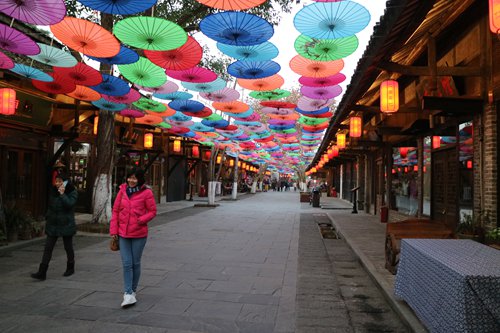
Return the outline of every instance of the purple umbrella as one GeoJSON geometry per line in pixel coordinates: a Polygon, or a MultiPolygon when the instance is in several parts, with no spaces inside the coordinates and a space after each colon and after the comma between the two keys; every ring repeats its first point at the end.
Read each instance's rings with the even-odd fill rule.
{"type": "Polygon", "coordinates": [[[27,23],[38,25],[51,25],[59,22],[66,16],[66,7],[63,0],[4,0],[0,2],[0,11],[14,18],[27,23]]]}
{"type": "Polygon", "coordinates": [[[175,79],[186,82],[199,83],[207,82],[211,82],[217,79],[217,74],[210,70],[202,67],[196,66],[186,70],[167,70],[165,71],[167,75],[175,79]]]}
{"type": "Polygon", "coordinates": [[[129,104],[138,101],[141,97],[140,93],[133,89],[129,89],[131,90],[127,93],[123,95],[118,96],[102,95],[102,97],[108,101],[116,103],[122,103],[129,104]]]}
{"type": "Polygon", "coordinates": [[[310,77],[304,77],[304,76],[299,78],[299,83],[306,86],[317,87],[322,87],[336,85],[342,82],[346,79],[345,75],[341,73],[337,73],[337,74],[331,76],[325,77],[320,77],[316,78],[310,77]]]}
{"type": "Polygon", "coordinates": [[[144,87],[136,84],[135,86],[141,90],[142,90],[156,94],[168,94],[176,92],[178,90],[179,86],[175,83],[171,81],[167,81],[166,83],[158,87],[144,87]]]}
{"type": "Polygon", "coordinates": [[[331,105],[334,101],[333,99],[324,100],[318,99],[312,99],[304,96],[299,99],[299,100],[297,104],[298,108],[299,108],[304,111],[313,111],[321,109],[331,105]]]}
{"type": "Polygon", "coordinates": [[[224,88],[222,89],[217,91],[205,93],[200,93],[200,96],[206,99],[211,101],[222,102],[228,102],[238,100],[240,96],[240,93],[234,89],[230,88],[224,88]]]}
{"type": "Polygon", "coordinates": [[[302,86],[300,90],[301,93],[305,96],[314,99],[319,99],[324,100],[333,98],[339,96],[342,92],[342,88],[338,85],[333,85],[335,86],[318,87],[314,87],[302,86]]]}
{"type": "Polygon", "coordinates": [[[0,52],[0,69],[10,69],[14,67],[15,65],[13,61],[6,55],[4,53],[0,52]]]}
{"type": "Polygon", "coordinates": [[[146,115],[142,112],[138,110],[132,109],[125,109],[120,111],[120,115],[125,117],[136,118],[141,118],[145,116],[146,115]]]}
{"type": "Polygon", "coordinates": [[[282,115],[284,116],[292,114],[295,112],[294,109],[281,108],[265,107],[261,109],[261,113],[262,112],[266,114],[282,115]]]}
{"type": "Polygon", "coordinates": [[[26,55],[35,55],[40,53],[40,48],[33,40],[23,33],[6,25],[0,24],[0,48],[7,50],[14,53],[26,55]]]}

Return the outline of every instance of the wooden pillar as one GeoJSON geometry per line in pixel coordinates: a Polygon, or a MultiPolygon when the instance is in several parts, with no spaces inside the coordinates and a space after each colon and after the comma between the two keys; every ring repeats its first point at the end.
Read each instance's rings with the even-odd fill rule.
{"type": "Polygon", "coordinates": [[[393,208],[390,204],[390,195],[392,187],[392,174],[393,173],[388,170],[392,170],[393,163],[392,152],[392,145],[388,144],[385,147],[384,151],[385,157],[385,162],[383,166],[382,176],[385,176],[385,192],[383,198],[383,202],[389,209],[393,208]]]}
{"type": "Polygon", "coordinates": [[[420,136],[417,140],[417,156],[418,176],[417,180],[418,198],[418,204],[417,217],[421,218],[423,214],[424,196],[424,174],[423,170],[424,162],[424,138],[420,136]]]}
{"type": "Polygon", "coordinates": [[[365,162],[364,175],[364,196],[363,200],[365,201],[365,205],[364,209],[366,213],[370,213],[372,205],[373,205],[372,194],[373,188],[372,183],[373,185],[373,172],[372,174],[373,166],[373,162],[371,154],[368,153],[364,155],[365,162]]]}

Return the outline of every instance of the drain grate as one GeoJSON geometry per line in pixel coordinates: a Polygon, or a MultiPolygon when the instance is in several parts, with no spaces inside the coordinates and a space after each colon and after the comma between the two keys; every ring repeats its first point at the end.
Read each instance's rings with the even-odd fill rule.
{"type": "Polygon", "coordinates": [[[318,226],[320,229],[321,234],[324,239],[340,239],[340,238],[335,229],[332,225],[331,223],[318,223],[318,226]]]}

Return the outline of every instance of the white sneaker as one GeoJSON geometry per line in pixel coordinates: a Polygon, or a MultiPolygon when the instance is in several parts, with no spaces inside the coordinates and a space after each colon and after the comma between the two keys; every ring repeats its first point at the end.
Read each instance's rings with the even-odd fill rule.
{"type": "Polygon", "coordinates": [[[134,294],[124,294],[123,300],[121,304],[121,307],[126,307],[134,305],[136,303],[136,299],[134,294]]]}

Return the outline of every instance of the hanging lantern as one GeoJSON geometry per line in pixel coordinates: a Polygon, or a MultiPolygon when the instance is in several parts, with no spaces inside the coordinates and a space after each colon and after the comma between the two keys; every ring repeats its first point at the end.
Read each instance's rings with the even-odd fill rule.
{"type": "Polygon", "coordinates": [[[337,145],[338,149],[344,149],[346,145],[346,134],[344,133],[341,133],[337,134],[337,145]]]}
{"type": "Polygon", "coordinates": [[[99,117],[96,115],[94,119],[93,132],[94,135],[97,135],[98,129],[98,125],[99,117]]]}
{"type": "Polygon", "coordinates": [[[337,157],[338,157],[339,153],[339,149],[338,145],[334,145],[332,148],[332,153],[334,158],[337,157]]]}
{"type": "Polygon", "coordinates": [[[146,133],[144,136],[144,148],[152,148],[153,146],[153,134],[151,133],[146,133]]]}
{"type": "Polygon", "coordinates": [[[414,173],[415,172],[418,172],[418,165],[415,165],[413,168],[414,173]]]}
{"type": "Polygon", "coordinates": [[[4,88],[0,89],[0,114],[5,115],[12,115],[15,113],[16,105],[16,91],[13,89],[7,88],[4,88]]]}
{"type": "Polygon", "coordinates": [[[234,166],[234,160],[231,159],[229,162],[229,166],[232,167],[234,166]]]}
{"type": "Polygon", "coordinates": [[[329,162],[329,157],[326,155],[324,155],[323,160],[325,163],[329,162]]]}
{"type": "Polygon", "coordinates": [[[489,17],[490,29],[492,33],[499,34],[500,32],[500,0],[489,0],[489,17]]]}
{"type": "Polygon", "coordinates": [[[173,152],[178,153],[182,152],[181,151],[181,141],[177,139],[178,140],[174,140],[173,145],[173,152]]]}
{"type": "Polygon", "coordinates": [[[433,136],[432,139],[432,147],[433,149],[437,149],[440,148],[441,144],[441,137],[439,136],[433,136]]]}
{"type": "Polygon", "coordinates": [[[210,150],[206,150],[204,153],[204,156],[205,160],[210,160],[211,156],[211,152],[210,150]]]}
{"type": "Polygon", "coordinates": [[[350,117],[350,137],[356,137],[354,138],[361,137],[362,131],[362,118],[359,116],[354,116],[350,117]]]}
{"type": "Polygon", "coordinates": [[[216,159],[216,163],[219,164],[221,163],[222,158],[219,154],[216,159]]]}
{"type": "Polygon", "coordinates": [[[403,159],[407,157],[408,152],[409,148],[407,147],[400,147],[399,150],[401,159],[402,157],[403,159]]]}
{"type": "Polygon", "coordinates": [[[241,168],[242,163],[240,160],[237,165],[238,165],[238,168],[241,168]]]}
{"type": "Polygon", "coordinates": [[[467,169],[472,169],[473,165],[472,160],[467,160],[466,165],[467,169]]]}
{"type": "Polygon", "coordinates": [[[381,83],[380,90],[380,108],[381,112],[388,114],[394,113],[399,110],[399,91],[398,82],[394,80],[387,80],[381,83]]]}
{"type": "Polygon", "coordinates": [[[199,146],[196,145],[192,147],[192,157],[195,158],[199,158],[199,146]]]}

